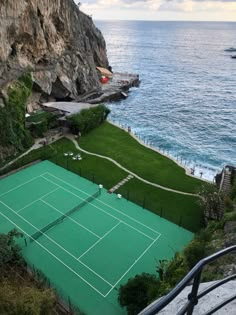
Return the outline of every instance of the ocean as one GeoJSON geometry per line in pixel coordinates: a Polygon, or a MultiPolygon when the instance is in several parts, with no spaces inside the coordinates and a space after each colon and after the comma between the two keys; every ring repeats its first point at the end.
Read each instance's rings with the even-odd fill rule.
{"type": "Polygon", "coordinates": [[[226,164],[236,165],[236,59],[231,58],[232,53],[223,51],[231,46],[236,47],[236,23],[208,22],[172,22],[138,21],[95,21],[96,26],[102,31],[106,41],[108,58],[114,72],[126,72],[139,74],[141,81],[140,87],[131,89],[127,99],[114,103],[107,104],[111,109],[110,120],[124,127],[130,126],[133,133],[149,145],[177,160],[185,166],[195,170],[195,175],[212,181],[217,172],[226,164]]]}

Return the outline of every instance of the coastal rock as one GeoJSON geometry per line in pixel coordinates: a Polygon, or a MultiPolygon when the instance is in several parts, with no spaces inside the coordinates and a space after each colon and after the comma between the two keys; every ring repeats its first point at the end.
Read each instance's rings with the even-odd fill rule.
{"type": "Polygon", "coordinates": [[[96,70],[96,66],[108,68],[108,61],[106,53],[106,47],[104,39],[101,33],[95,26],[91,18],[80,11],[78,6],[71,0],[26,0],[1,0],[0,13],[0,31],[1,35],[0,52],[0,89],[9,82],[18,77],[25,72],[33,72],[34,88],[37,92],[43,92],[60,100],[68,97],[72,99],[91,90],[100,89],[100,85],[98,75],[96,70]]]}

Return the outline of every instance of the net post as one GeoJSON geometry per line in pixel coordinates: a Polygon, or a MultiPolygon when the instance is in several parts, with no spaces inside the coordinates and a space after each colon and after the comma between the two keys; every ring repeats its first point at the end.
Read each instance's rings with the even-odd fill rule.
{"type": "Polygon", "coordinates": [[[99,184],[98,188],[99,186],[99,194],[100,196],[102,191],[103,185],[102,184],[99,184]]]}

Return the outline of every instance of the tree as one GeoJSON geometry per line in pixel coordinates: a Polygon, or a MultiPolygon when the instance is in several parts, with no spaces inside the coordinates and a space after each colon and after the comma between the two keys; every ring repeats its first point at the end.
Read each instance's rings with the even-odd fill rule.
{"type": "Polygon", "coordinates": [[[51,315],[56,314],[55,310],[55,306],[56,300],[53,291],[49,289],[40,290],[37,288],[32,286],[21,284],[16,284],[9,280],[3,279],[5,280],[0,281],[0,314],[13,315],[51,315]]]}
{"type": "Polygon", "coordinates": [[[143,309],[157,296],[159,282],[158,278],[154,275],[149,274],[145,273],[140,274],[142,275],[136,275],[134,278],[130,278],[125,285],[120,286],[119,291],[118,300],[121,306],[127,308],[128,315],[135,315],[139,313],[143,309]]]}
{"type": "Polygon", "coordinates": [[[0,234],[0,269],[5,267],[7,263],[8,264],[15,265],[15,264],[19,264],[19,262],[21,262],[20,248],[15,242],[15,238],[18,238],[23,236],[23,234],[19,232],[15,229],[14,229],[6,234],[0,234]]]}
{"type": "Polygon", "coordinates": [[[193,239],[189,245],[185,247],[184,252],[185,258],[188,265],[189,269],[192,269],[198,261],[205,257],[206,255],[206,248],[205,250],[206,245],[205,242],[198,239],[193,239]]]}
{"type": "Polygon", "coordinates": [[[157,263],[156,270],[159,276],[160,281],[164,281],[164,277],[166,269],[168,264],[168,260],[158,260],[157,263]]]}
{"type": "Polygon", "coordinates": [[[70,126],[72,133],[77,134],[80,132],[83,134],[85,134],[97,127],[105,121],[110,111],[105,105],[97,105],[99,106],[88,108],[90,109],[84,109],[78,114],[72,115],[67,118],[70,124],[70,126]]]}
{"type": "Polygon", "coordinates": [[[223,206],[223,196],[216,186],[212,185],[202,185],[200,190],[199,193],[200,198],[199,203],[200,201],[200,206],[203,208],[205,217],[208,219],[214,219],[218,220],[222,219],[224,212],[222,208],[223,206]]]}
{"type": "Polygon", "coordinates": [[[16,245],[15,239],[23,236],[23,234],[14,229],[6,234],[0,234],[0,314],[13,315],[52,315],[56,314],[55,309],[56,299],[52,290],[39,287],[38,283],[33,284],[32,282],[21,277],[18,272],[22,273],[23,271],[22,267],[24,262],[20,252],[20,246],[16,245]]]}

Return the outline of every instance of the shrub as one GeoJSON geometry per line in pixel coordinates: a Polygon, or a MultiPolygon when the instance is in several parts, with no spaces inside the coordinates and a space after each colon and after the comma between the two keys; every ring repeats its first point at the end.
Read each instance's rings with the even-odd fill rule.
{"type": "Polygon", "coordinates": [[[154,299],[157,294],[158,290],[159,281],[155,275],[144,273],[140,274],[142,275],[137,275],[133,278],[130,278],[125,285],[120,286],[119,291],[118,301],[122,307],[126,307],[129,315],[136,315],[144,308],[154,299]]]}
{"type": "Polygon", "coordinates": [[[105,121],[110,111],[106,106],[102,105],[97,105],[99,106],[88,108],[90,109],[84,109],[78,114],[73,115],[67,118],[70,124],[70,126],[72,133],[77,134],[80,132],[83,134],[85,134],[97,127],[105,121]]]}
{"type": "Polygon", "coordinates": [[[20,77],[18,81],[14,81],[8,88],[7,92],[8,96],[8,100],[7,100],[4,108],[0,108],[0,125],[5,127],[0,129],[0,145],[5,146],[14,146],[17,150],[21,150],[30,142],[29,138],[29,134],[25,133],[25,117],[26,105],[29,95],[30,97],[32,86],[32,81],[31,76],[32,75],[28,74],[20,77]]]}
{"type": "Polygon", "coordinates": [[[184,252],[185,258],[189,269],[192,269],[198,261],[205,257],[206,253],[205,248],[205,242],[195,239],[194,239],[189,245],[185,247],[184,252]]]}
{"type": "Polygon", "coordinates": [[[30,125],[30,131],[32,136],[36,138],[39,137],[43,137],[45,132],[48,130],[47,126],[47,122],[48,121],[44,120],[38,123],[34,123],[30,125]]]}

